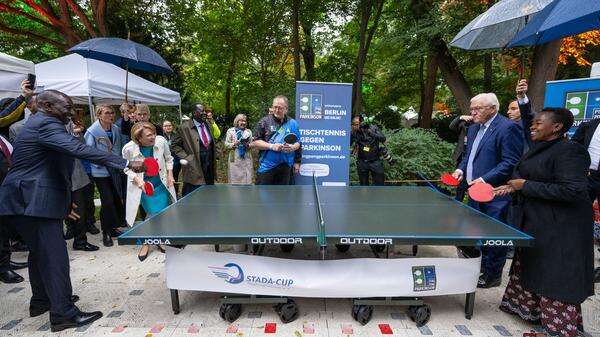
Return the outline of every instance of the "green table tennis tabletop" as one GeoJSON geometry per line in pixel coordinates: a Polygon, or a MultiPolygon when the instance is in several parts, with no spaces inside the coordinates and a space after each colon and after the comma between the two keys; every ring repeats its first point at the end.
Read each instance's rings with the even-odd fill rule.
{"type": "Polygon", "coordinates": [[[357,187],[311,186],[212,185],[202,187],[170,206],[162,212],[133,227],[118,239],[119,244],[248,244],[267,244],[316,242],[322,246],[326,244],[416,244],[482,246],[527,246],[533,244],[533,238],[428,187],[364,186],[357,187]]]}

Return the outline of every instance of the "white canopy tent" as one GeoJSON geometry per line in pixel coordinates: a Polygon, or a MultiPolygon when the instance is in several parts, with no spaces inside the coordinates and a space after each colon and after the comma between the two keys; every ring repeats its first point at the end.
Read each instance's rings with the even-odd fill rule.
{"type": "MultiPolygon", "coordinates": [[[[90,106],[90,110],[93,119],[93,104],[104,104],[119,105],[125,101],[125,84],[127,71],[112,64],[92,59],[87,59],[77,54],[69,55],[35,65],[38,86],[43,86],[45,90],[58,90],[70,96],[76,104],[86,104],[90,106]]],[[[129,102],[163,106],[177,106],[181,115],[181,99],[179,93],[163,87],[142,78],[134,74],[128,73],[128,86],[127,94],[129,102]]]]}
{"type": "Polygon", "coordinates": [[[35,66],[33,62],[20,59],[0,52],[0,98],[11,97],[17,97],[21,92],[21,82],[27,78],[27,73],[35,74],[35,66]]]}

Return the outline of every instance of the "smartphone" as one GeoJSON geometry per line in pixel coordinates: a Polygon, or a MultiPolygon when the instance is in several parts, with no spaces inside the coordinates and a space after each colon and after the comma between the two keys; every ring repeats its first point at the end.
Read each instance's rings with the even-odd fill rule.
{"type": "Polygon", "coordinates": [[[28,74],[27,79],[29,83],[30,84],[26,87],[30,90],[34,90],[35,86],[36,78],[36,76],[37,75],[29,73],[31,74],[28,74]]]}

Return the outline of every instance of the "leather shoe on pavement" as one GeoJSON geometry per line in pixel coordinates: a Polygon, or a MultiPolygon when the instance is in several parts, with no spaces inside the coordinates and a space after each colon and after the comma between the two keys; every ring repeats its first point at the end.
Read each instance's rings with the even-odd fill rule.
{"type": "Polygon", "coordinates": [[[10,265],[9,263],[10,269],[15,270],[26,268],[28,267],[28,262],[18,262],[10,261],[10,265]]]}
{"type": "Polygon", "coordinates": [[[92,223],[91,223],[87,225],[87,232],[88,232],[93,235],[99,234],[100,232],[100,230],[92,223]]]}
{"type": "Polygon", "coordinates": [[[600,283],[600,267],[594,270],[594,283],[600,283]]]}
{"type": "Polygon", "coordinates": [[[103,316],[102,312],[98,311],[92,312],[84,312],[80,311],[74,316],[69,318],[63,317],[51,317],[51,332],[56,332],[71,328],[74,328],[87,325],[97,320],[103,316]]]}
{"type": "Polygon", "coordinates": [[[120,230],[115,228],[111,230],[111,237],[118,237],[124,233],[120,230]]]}
{"type": "Polygon", "coordinates": [[[113,242],[111,236],[109,234],[105,233],[103,233],[103,245],[106,247],[111,247],[113,246],[113,242]]]}
{"type": "Polygon", "coordinates": [[[11,270],[6,270],[8,271],[0,272],[0,281],[4,283],[19,283],[24,281],[24,278],[15,272],[11,270]]]}
{"type": "MultiPolygon", "coordinates": [[[[47,312],[50,308],[49,304],[47,305],[30,305],[29,309],[30,315],[30,317],[36,317],[41,315],[47,312]]],[[[80,298],[76,295],[72,295],[70,299],[72,303],[76,303],[80,298]]]]}
{"type": "Polygon", "coordinates": [[[91,251],[95,251],[99,250],[99,247],[91,244],[87,242],[83,244],[73,245],[73,250],[86,251],[90,252],[91,251]]]}
{"type": "Polygon", "coordinates": [[[489,288],[496,287],[500,286],[502,280],[501,276],[497,278],[490,278],[484,274],[479,277],[479,278],[477,286],[479,288],[489,288]]]}

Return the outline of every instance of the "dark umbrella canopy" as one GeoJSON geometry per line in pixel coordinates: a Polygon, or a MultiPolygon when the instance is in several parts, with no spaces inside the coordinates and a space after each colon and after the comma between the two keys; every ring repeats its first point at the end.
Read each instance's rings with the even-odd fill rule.
{"type": "Polygon", "coordinates": [[[77,53],[86,58],[90,58],[117,65],[123,68],[134,69],[155,73],[162,73],[169,74],[173,72],[170,67],[160,55],[150,48],[132,41],[119,38],[95,38],[80,43],[69,49],[69,52],[77,53]]]}
{"type": "Polygon", "coordinates": [[[600,0],[554,0],[551,4],[546,7],[535,16],[514,38],[510,43],[508,47],[535,45],[539,45],[565,37],[574,35],[593,30],[600,29],[600,0]]]}

